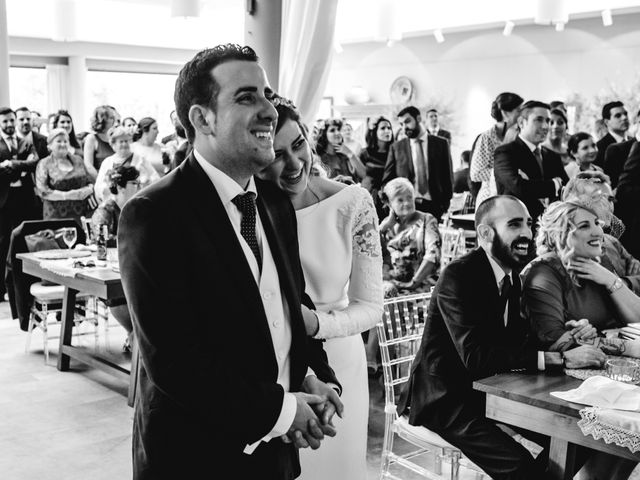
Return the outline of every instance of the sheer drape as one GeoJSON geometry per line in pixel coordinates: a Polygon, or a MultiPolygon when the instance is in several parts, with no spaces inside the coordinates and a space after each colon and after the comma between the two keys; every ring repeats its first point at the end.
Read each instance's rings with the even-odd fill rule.
{"type": "Polygon", "coordinates": [[[333,55],[333,43],[338,0],[283,0],[279,87],[279,93],[293,101],[299,109],[305,122],[309,125],[313,122],[326,86],[333,55]]]}
{"type": "Polygon", "coordinates": [[[47,100],[48,112],[55,112],[60,109],[68,108],[68,100],[67,87],[68,79],[67,66],[63,65],[46,65],[47,83],[47,100]]]}

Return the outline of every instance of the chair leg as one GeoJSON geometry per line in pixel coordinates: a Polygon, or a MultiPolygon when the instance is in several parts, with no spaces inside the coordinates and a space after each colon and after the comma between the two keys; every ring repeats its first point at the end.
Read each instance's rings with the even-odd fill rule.
{"type": "Polygon", "coordinates": [[[441,475],[442,473],[442,459],[444,455],[444,451],[441,449],[440,451],[435,454],[434,463],[434,471],[437,475],[441,475]]]}
{"type": "Polygon", "coordinates": [[[42,315],[41,324],[43,331],[43,348],[45,360],[45,365],[49,365],[49,359],[48,336],[48,307],[46,303],[42,303],[42,315]]]}
{"type": "Polygon", "coordinates": [[[451,457],[450,455],[451,461],[451,480],[458,480],[459,478],[459,472],[460,460],[461,456],[460,452],[454,451],[456,452],[451,452],[451,457]]]}
{"type": "Polygon", "coordinates": [[[393,448],[394,436],[393,426],[394,418],[393,414],[385,413],[385,426],[381,459],[380,479],[384,479],[389,472],[390,464],[390,454],[393,448]]]}
{"type": "Polygon", "coordinates": [[[36,322],[34,308],[33,306],[32,308],[29,315],[29,319],[27,337],[25,347],[25,353],[29,353],[30,345],[33,331],[36,322]]]}

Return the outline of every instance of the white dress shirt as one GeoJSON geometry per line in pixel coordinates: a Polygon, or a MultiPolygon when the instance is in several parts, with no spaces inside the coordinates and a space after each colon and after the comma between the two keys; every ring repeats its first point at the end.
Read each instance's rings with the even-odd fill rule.
{"type": "Polygon", "coordinates": [[[290,317],[283,293],[279,287],[280,283],[276,267],[258,211],[256,211],[256,235],[262,256],[262,273],[250,247],[241,234],[241,226],[242,214],[232,201],[237,195],[252,192],[257,195],[254,177],[250,178],[246,191],[235,181],[205,160],[199,152],[194,149],[194,156],[214,186],[227,213],[259,289],[269,328],[278,366],[278,374],[277,383],[281,385],[285,391],[282,408],[278,419],[270,432],[259,441],[245,447],[244,453],[251,454],[259,444],[284,435],[292,425],[297,409],[296,397],[289,392],[290,386],[290,360],[291,334],[290,317]]]}
{"type": "Polygon", "coordinates": [[[429,134],[426,130],[422,136],[410,140],[413,167],[415,176],[414,185],[415,197],[421,197],[427,200],[431,200],[431,196],[428,190],[428,181],[427,184],[427,190],[424,194],[420,195],[418,191],[418,187],[417,174],[418,170],[417,166],[418,152],[419,145],[418,140],[422,141],[421,146],[423,150],[423,154],[425,161],[424,169],[427,174],[427,180],[428,178],[429,167],[428,150],[428,138],[429,134]]]}

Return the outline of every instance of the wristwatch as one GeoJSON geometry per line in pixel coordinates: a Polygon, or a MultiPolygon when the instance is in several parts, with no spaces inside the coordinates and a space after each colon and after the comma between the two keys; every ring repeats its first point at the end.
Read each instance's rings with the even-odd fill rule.
{"type": "Polygon", "coordinates": [[[618,276],[614,281],[608,288],[609,293],[612,294],[619,289],[623,287],[624,283],[622,281],[618,276]]]}

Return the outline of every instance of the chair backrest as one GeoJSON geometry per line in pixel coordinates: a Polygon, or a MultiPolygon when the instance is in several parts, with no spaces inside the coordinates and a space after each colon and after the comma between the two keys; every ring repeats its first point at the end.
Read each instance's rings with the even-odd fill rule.
{"type": "Polygon", "coordinates": [[[442,242],[441,253],[441,269],[456,258],[465,254],[466,252],[466,244],[464,231],[461,227],[457,229],[448,227],[449,228],[441,228],[440,233],[442,242]]]}
{"type": "Polygon", "coordinates": [[[88,218],[84,216],[81,216],[80,220],[82,228],[84,232],[86,239],[87,244],[92,243],[94,240],[94,233],[92,229],[92,225],[91,218],[88,218]]]}
{"type": "Polygon", "coordinates": [[[55,230],[62,227],[77,227],[77,243],[85,243],[85,234],[76,220],[71,219],[32,220],[24,221],[12,231],[7,258],[7,264],[5,273],[5,280],[13,318],[19,318],[21,329],[26,331],[28,326],[28,317],[32,298],[29,292],[30,285],[39,279],[23,273],[21,262],[16,260],[16,254],[28,252],[25,236],[47,229],[55,230]]]}
{"type": "Polygon", "coordinates": [[[448,210],[449,214],[459,213],[463,211],[467,202],[467,198],[470,196],[470,192],[463,192],[459,193],[453,193],[448,210]]]}
{"type": "Polygon", "coordinates": [[[400,392],[400,387],[409,380],[411,365],[419,347],[427,314],[431,293],[426,292],[387,299],[384,302],[384,312],[382,321],[377,325],[378,341],[381,353],[383,376],[385,391],[385,413],[396,412],[395,395],[400,392]]]}

